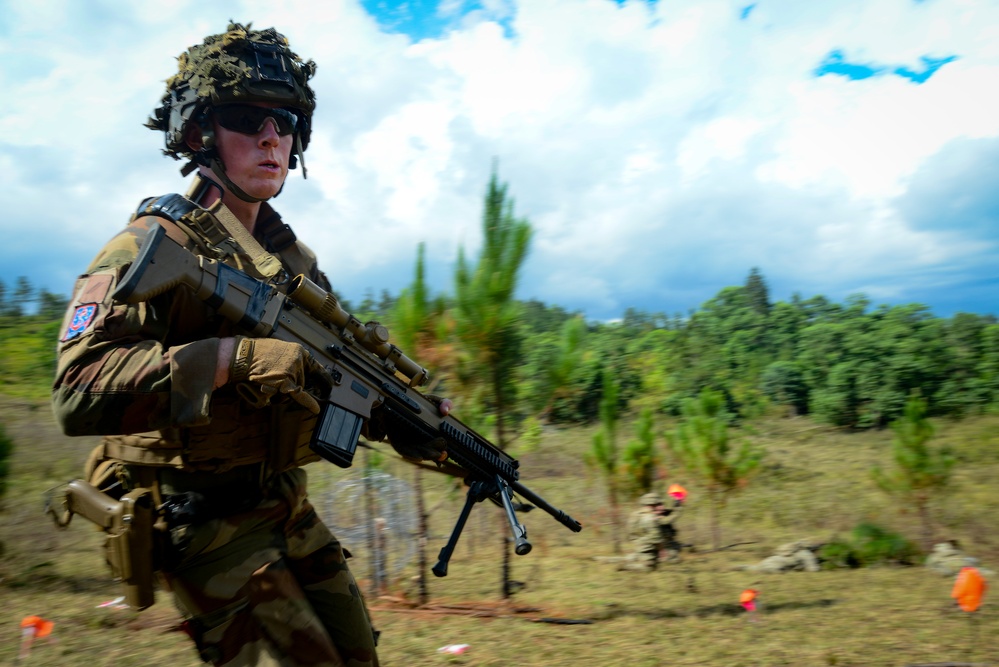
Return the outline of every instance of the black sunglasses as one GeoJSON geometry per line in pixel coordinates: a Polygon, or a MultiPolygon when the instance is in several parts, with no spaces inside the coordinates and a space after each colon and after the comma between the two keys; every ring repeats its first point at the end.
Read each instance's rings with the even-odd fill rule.
{"type": "Polygon", "coordinates": [[[213,107],[212,112],[219,125],[226,129],[248,135],[254,135],[260,132],[268,118],[273,119],[279,136],[285,136],[295,132],[299,124],[300,119],[297,112],[282,108],[268,108],[245,104],[230,104],[213,107]]]}

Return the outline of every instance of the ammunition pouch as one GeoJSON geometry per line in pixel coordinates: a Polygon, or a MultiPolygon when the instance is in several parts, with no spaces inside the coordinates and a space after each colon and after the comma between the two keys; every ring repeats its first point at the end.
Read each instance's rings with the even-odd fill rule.
{"type": "Polygon", "coordinates": [[[173,428],[151,433],[107,436],[103,439],[104,457],[132,465],[176,468],[188,471],[222,472],[248,465],[267,463],[273,473],[279,473],[320,459],[308,446],[317,421],[315,416],[291,401],[283,400],[263,409],[252,408],[234,392],[213,398],[211,423],[182,429],[173,428]]]}

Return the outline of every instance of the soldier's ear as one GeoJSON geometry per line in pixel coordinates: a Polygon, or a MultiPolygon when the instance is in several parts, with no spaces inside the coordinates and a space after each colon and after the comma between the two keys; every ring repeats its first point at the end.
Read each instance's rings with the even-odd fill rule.
{"type": "Polygon", "coordinates": [[[189,123],[184,134],[184,139],[186,144],[191,150],[196,152],[203,147],[204,143],[201,129],[197,123],[189,123]]]}

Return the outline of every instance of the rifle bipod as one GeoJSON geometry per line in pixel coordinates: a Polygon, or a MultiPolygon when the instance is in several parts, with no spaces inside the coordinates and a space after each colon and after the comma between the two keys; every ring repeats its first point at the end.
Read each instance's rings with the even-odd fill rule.
{"type": "Polygon", "coordinates": [[[447,575],[448,564],[474,504],[488,498],[503,506],[515,540],[514,552],[518,555],[526,555],[531,551],[532,545],[527,539],[526,528],[517,520],[512,502],[512,491],[509,484],[498,474],[491,480],[476,480],[471,483],[462,509],[447,543],[440,551],[437,564],[431,570],[436,577],[443,577],[447,575]],[[499,501],[495,500],[498,495],[499,501]]]}

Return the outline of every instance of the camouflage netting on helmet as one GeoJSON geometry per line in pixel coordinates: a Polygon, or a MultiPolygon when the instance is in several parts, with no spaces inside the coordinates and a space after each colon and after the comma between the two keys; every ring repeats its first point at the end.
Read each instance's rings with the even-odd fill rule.
{"type": "MultiPolygon", "coordinates": [[[[225,33],[206,37],[203,44],[194,45],[178,56],[178,72],[165,81],[167,88],[160,105],[146,123],[146,127],[164,132],[166,146],[164,153],[176,159],[191,158],[192,153],[184,141],[184,133],[189,122],[206,106],[238,102],[273,102],[302,110],[309,118],[315,106],[315,96],[307,81],[315,75],[316,65],[312,60],[304,61],[289,48],[287,39],[273,28],[253,30],[251,24],[230,23],[225,33]]],[[[308,143],[309,131],[307,126],[302,133],[303,148],[308,143]]]]}
{"type": "Polygon", "coordinates": [[[653,506],[663,504],[662,498],[656,492],[650,492],[643,495],[640,500],[641,504],[648,506],[653,506]]]}

